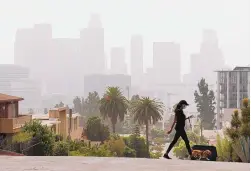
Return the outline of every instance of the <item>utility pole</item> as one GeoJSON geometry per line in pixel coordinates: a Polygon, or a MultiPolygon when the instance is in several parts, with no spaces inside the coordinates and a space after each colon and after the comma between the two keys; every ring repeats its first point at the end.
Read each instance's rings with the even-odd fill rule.
{"type": "Polygon", "coordinates": [[[201,143],[202,142],[203,134],[203,119],[201,119],[200,128],[200,135],[201,133],[200,138],[201,143]]]}
{"type": "Polygon", "coordinates": [[[68,138],[70,141],[71,137],[72,125],[72,109],[69,109],[69,123],[68,134],[68,138]]]}

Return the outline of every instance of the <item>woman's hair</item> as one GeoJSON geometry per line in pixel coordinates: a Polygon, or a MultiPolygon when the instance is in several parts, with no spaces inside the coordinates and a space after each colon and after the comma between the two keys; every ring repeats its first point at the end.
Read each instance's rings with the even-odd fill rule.
{"type": "Polygon", "coordinates": [[[181,100],[176,106],[175,111],[178,110],[179,110],[183,107],[181,106],[184,105],[188,106],[189,105],[185,100],[181,100]]]}
{"type": "Polygon", "coordinates": [[[176,106],[175,111],[178,110],[180,110],[182,106],[179,102],[176,106]]]}

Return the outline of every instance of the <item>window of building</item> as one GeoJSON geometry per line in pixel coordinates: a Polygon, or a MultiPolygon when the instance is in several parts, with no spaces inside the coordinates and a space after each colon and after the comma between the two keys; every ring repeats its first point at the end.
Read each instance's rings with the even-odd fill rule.
{"type": "Polygon", "coordinates": [[[230,83],[236,84],[237,82],[237,76],[235,72],[230,72],[229,75],[230,79],[230,83]]]}

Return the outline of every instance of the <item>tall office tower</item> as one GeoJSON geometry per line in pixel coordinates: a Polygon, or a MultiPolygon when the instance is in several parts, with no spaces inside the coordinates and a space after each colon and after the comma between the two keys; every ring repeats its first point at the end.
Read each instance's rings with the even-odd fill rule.
{"type": "Polygon", "coordinates": [[[92,14],[87,28],[83,29],[80,33],[80,42],[81,46],[80,51],[81,51],[81,55],[83,55],[84,61],[83,66],[85,67],[81,67],[85,70],[85,75],[93,74],[97,74],[104,73],[105,71],[105,66],[104,45],[104,29],[102,28],[102,24],[99,15],[95,14],[92,14]]]}
{"type": "Polygon", "coordinates": [[[180,47],[179,45],[172,42],[154,42],[153,45],[153,67],[155,78],[156,85],[157,84],[180,84],[181,82],[181,60],[180,47]]]}
{"type": "Polygon", "coordinates": [[[111,73],[114,74],[122,74],[126,75],[127,73],[127,67],[125,61],[125,49],[121,47],[113,47],[115,48],[111,48],[111,56],[110,54],[111,60],[111,73]]]}
{"type": "Polygon", "coordinates": [[[142,83],[143,77],[143,40],[142,36],[138,35],[133,35],[131,39],[131,50],[130,48],[131,54],[131,69],[132,85],[134,86],[138,86],[142,83]]]}
{"type": "Polygon", "coordinates": [[[215,83],[216,79],[217,78],[213,75],[212,74],[213,71],[222,69],[224,67],[225,63],[224,59],[223,54],[218,44],[218,40],[216,31],[208,29],[203,31],[203,38],[200,49],[200,59],[201,57],[200,63],[196,64],[201,66],[201,76],[202,76],[207,79],[210,84],[215,83]]]}
{"type": "Polygon", "coordinates": [[[15,39],[14,48],[14,63],[18,65],[24,66],[29,68],[31,72],[31,77],[38,79],[42,78],[45,73],[45,71],[48,69],[44,66],[48,66],[50,63],[50,57],[51,59],[50,53],[51,49],[52,31],[51,25],[47,24],[36,24],[33,28],[29,29],[21,29],[17,30],[15,39]]]}
{"type": "Polygon", "coordinates": [[[11,64],[1,64],[0,67],[0,93],[9,94],[11,95],[12,93],[12,88],[11,86],[12,82],[17,81],[21,79],[25,79],[29,78],[29,72],[28,68],[23,67],[11,64]]]}
{"type": "Polygon", "coordinates": [[[222,118],[220,117],[224,117],[227,118],[231,117],[232,113],[228,114],[229,116],[223,116],[227,114],[223,110],[224,109],[240,109],[242,99],[246,98],[250,98],[250,67],[236,67],[232,70],[221,70],[217,71],[217,123],[217,127],[218,129],[222,127],[222,122],[221,124],[222,118]]]}
{"type": "Polygon", "coordinates": [[[2,93],[25,98],[25,102],[21,102],[20,105],[20,109],[37,107],[40,105],[41,101],[41,92],[37,83],[29,78],[29,69],[27,68],[12,64],[4,64],[0,65],[0,93],[2,93]]]}
{"type": "Polygon", "coordinates": [[[196,84],[202,77],[206,79],[207,83],[212,84],[216,83],[216,76],[212,74],[213,71],[218,70],[225,68],[225,64],[223,54],[220,48],[219,48],[217,35],[216,31],[208,29],[203,31],[202,40],[202,42],[200,46],[200,51],[199,53],[191,54],[190,59],[191,66],[191,70],[190,74],[186,75],[185,79],[184,80],[185,83],[196,84]]]}

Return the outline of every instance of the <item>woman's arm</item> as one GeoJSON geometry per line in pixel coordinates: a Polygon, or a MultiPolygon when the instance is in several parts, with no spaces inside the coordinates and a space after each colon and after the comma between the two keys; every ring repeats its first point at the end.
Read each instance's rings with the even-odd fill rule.
{"type": "Polygon", "coordinates": [[[192,115],[188,117],[187,116],[186,120],[189,119],[193,118],[195,116],[192,115]]]}
{"type": "Polygon", "coordinates": [[[169,129],[168,134],[170,134],[172,132],[173,128],[177,121],[177,117],[176,114],[172,125],[170,131],[169,129]]]}

